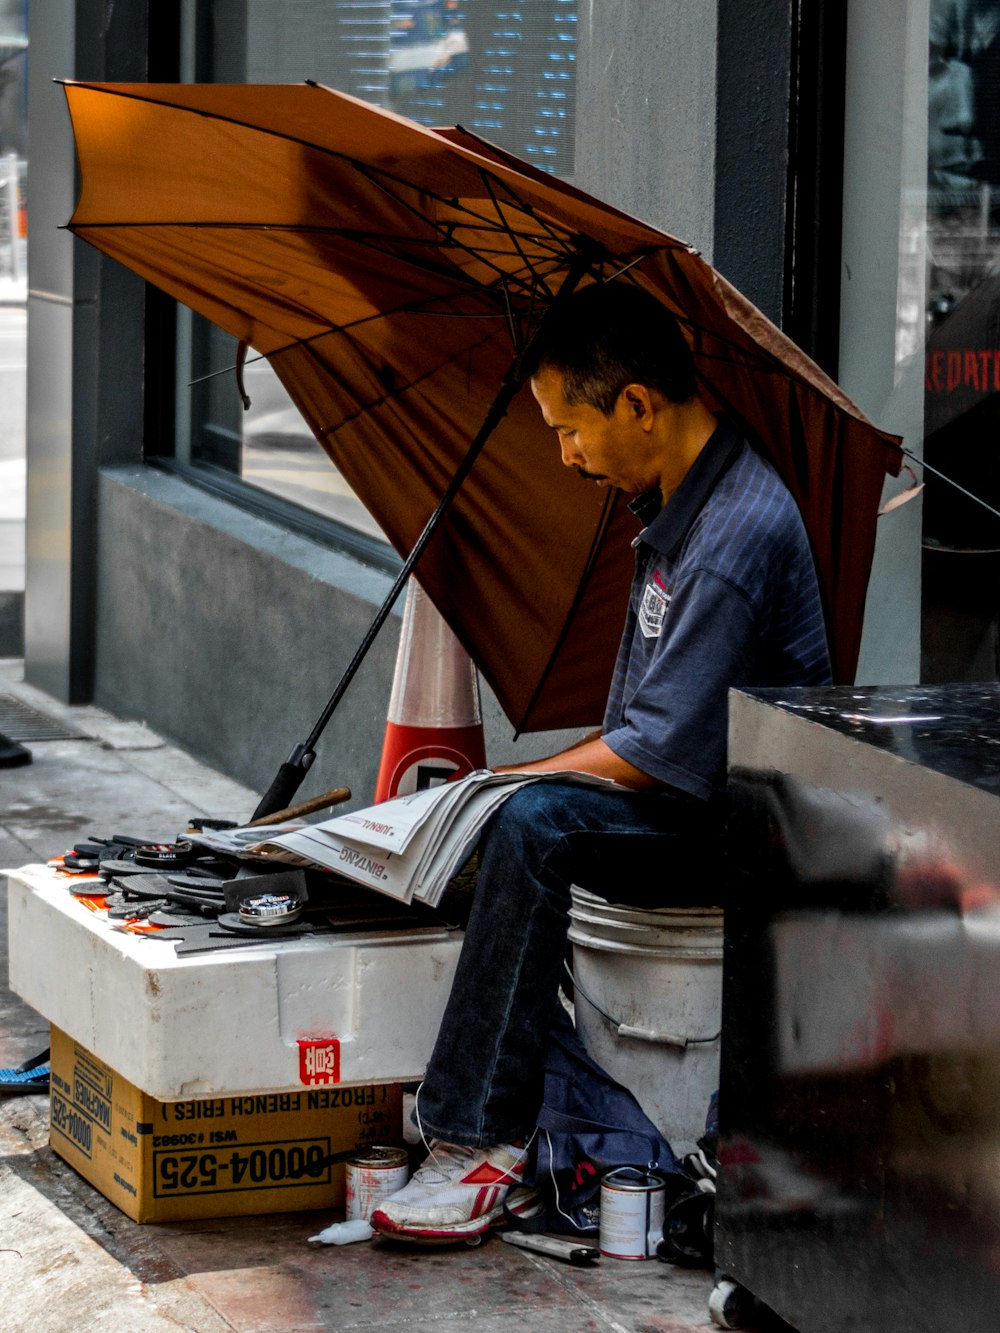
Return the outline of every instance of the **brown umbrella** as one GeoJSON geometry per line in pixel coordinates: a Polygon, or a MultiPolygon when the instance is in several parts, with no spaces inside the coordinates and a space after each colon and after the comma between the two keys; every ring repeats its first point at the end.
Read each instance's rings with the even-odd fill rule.
{"type": "Polygon", "coordinates": [[[66,87],[84,183],[69,229],[266,356],[322,445],[400,552],[418,552],[420,582],[470,653],[519,731],[585,725],[600,721],[628,593],[635,525],[618,494],[597,491],[569,476],[529,394],[519,391],[518,359],[547,305],[575,284],[611,278],[639,283],[675,311],[691,340],[703,394],[755,432],[800,504],[816,554],[838,681],[853,680],[881,486],[900,461],[893,437],[878,432],[821,371],[688,246],[460,131],[432,131],[320,86],[70,84],[66,87]]]}

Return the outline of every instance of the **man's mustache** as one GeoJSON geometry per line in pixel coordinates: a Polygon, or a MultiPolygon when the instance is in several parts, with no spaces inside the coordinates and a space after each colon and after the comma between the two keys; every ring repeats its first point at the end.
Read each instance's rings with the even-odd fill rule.
{"type": "Polygon", "coordinates": [[[585,480],[597,481],[606,480],[606,475],[593,473],[586,470],[578,464],[575,469],[580,477],[585,480]]]}

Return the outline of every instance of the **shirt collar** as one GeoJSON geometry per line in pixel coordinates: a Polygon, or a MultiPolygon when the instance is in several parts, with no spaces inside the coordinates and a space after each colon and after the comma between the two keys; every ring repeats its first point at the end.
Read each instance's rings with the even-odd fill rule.
{"type": "Polygon", "coordinates": [[[730,465],[744,442],[743,438],[730,421],[720,420],[717,427],[698,455],[678,487],[665,506],[660,507],[660,492],[656,489],[644,493],[629,503],[629,507],[645,525],[633,542],[633,547],[642,542],[668,558],[675,556],[695,519],[719,480],[730,465]]]}

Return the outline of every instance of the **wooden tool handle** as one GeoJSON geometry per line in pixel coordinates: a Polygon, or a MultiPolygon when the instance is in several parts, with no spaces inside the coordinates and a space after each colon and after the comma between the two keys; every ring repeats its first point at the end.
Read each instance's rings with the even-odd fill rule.
{"type": "Polygon", "coordinates": [[[244,826],[250,828],[276,824],[310,814],[350,799],[352,793],[349,787],[341,787],[305,801],[255,820],[244,826]]]}

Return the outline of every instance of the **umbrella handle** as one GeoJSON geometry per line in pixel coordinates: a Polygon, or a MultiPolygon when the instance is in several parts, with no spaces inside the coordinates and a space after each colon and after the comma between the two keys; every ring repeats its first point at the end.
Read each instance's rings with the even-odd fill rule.
{"type": "Polygon", "coordinates": [[[286,761],[281,764],[270,786],[261,799],[252,816],[251,823],[259,821],[266,816],[289,807],[293,798],[315,758],[315,752],[307,749],[303,744],[299,744],[293,750],[286,761]]]}

